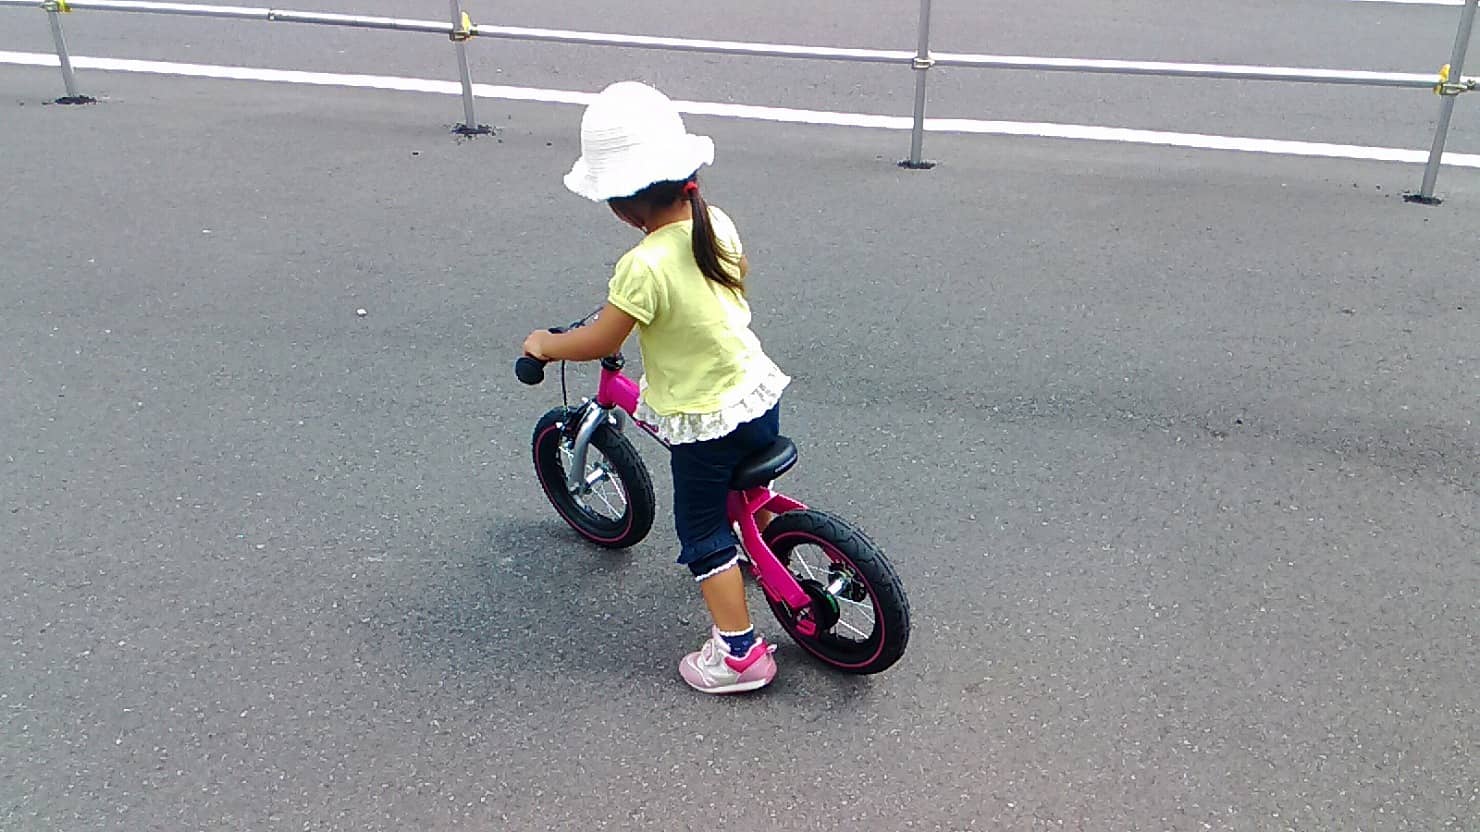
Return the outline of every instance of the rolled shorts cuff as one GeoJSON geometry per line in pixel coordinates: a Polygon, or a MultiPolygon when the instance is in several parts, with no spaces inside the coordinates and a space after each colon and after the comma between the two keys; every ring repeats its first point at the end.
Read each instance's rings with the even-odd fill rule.
{"type": "Polygon", "coordinates": [[[739,551],[731,549],[728,557],[720,561],[719,564],[704,572],[700,572],[695,569],[694,574],[696,582],[703,582],[724,572],[737,566],[741,559],[739,551]]]}
{"type": "Polygon", "coordinates": [[[685,565],[697,576],[711,571],[729,559],[737,555],[738,541],[730,528],[727,527],[698,541],[684,545],[678,563],[685,565]]]}

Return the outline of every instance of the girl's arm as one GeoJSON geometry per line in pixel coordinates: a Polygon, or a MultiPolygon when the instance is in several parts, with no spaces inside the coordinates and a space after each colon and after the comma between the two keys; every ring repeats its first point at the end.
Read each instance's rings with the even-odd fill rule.
{"type": "Polygon", "coordinates": [[[591,361],[601,359],[618,352],[637,323],[633,317],[608,303],[604,306],[595,320],[588,325],[559,334],[543,330],[534,331],[525,341],[523,347],[525,353],[543,361],[591,361]]]}

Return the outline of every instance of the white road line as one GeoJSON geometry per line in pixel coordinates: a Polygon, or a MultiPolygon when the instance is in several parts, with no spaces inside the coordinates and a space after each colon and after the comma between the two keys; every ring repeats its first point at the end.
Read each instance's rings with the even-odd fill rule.
{"type": "MultiPolygon", "coordinates": [[[[1283,155],[1397,162],[1421,164],[1427,161],[1427,150],[1210,135],[1076,124],[928,118],[925,127],[933,132],[1052,138],[1283,155]]],[[[82,69],[234,80],[243,80],[459,95],[461,90],[457,82],[389,76],[333,73],[72,56],[74,67],[82,69]]],[[[787,123],[900,130],[911,129],[910,117],[795,109],[713,102],[678,101],[679,109],[688,114],[787,123]]],[[[480,84],[473,85],[478,98],[580,105],[589,102],[595,94],[573,91],[480,84]]],[[[53,67],[59,63],[55,54],[0,51],[0,64],[53,67]]],[[[1480,154],[1445,152],[1444,165],[1480,169],[1480,154]]]]}
{"type": "Polygon", "coordinates": [[[1451,6],[1457,7],[1465,4],[1466,0],[1347,0],[1351,2],[1379,3],[1412,5],[1451,6]]]}

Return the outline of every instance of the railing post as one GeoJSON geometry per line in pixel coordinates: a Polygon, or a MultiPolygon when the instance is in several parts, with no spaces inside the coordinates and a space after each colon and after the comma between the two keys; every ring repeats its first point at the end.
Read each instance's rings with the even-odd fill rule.
{"type": "Polygon", "coordinates": [[[910,169],[928,169],[933,167],[935,163],[922,160],[922,155],[928,71],[933,66],[934,62],[930,55],[929,44],[931,5],[931,0],[921,0],[919,22],[919,36],[916,56],[912,64],[916,77],[910,157],[900,166],[910,169]]]}
{"type": "Polygon", "coordinates": [[[47,0],[41,6],[48,14],[50,26],[63,77],[66,95],[55,100],[58,104],[80,104],[93,103],[96,99],[80,94],[77,87],[74,71],[66,45],[64,34],[59,15],[70,11],[64,0],[47,0]]]}
{"type": "Polygon", "coordinates": [[[450,39],[454,42],[460,74],[465,121],[453,127],[453,132],[466,136],[487,134],[493,131],[488,125],[478,125],[474,110],[474,99],[471,76],[466,51],[466,42],[472,35],[472,25],[469,16],[461,9],[460,0],[450,0],[452,28],[450,39]]]}
{"type": "Polygon", "coordinates": [[[1405,194],[1405,200],[1430,205],[1439,204],[1443,200],[1435,195],[1435,187],[1457,96],[1467,88],[1463,81],[1463,68],[1480,0],[1467,0],[1461,14],[1460,22],[1450,62],[1435,90],[1441,97],[1440,111],[1435,136],[1419,193],[1405,194]]]}

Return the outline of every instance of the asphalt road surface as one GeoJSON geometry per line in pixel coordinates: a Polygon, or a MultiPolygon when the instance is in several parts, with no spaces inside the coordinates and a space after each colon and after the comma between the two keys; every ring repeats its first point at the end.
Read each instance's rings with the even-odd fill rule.
{"type": "MultiPolygon", "coordinates": [[[[888,674],[848,679],[815,665],[782,637],[777,683],[757,696],[715,700],[688,691],[674,667],[704,636],[706,614],[680,567],[666,509],[644,544],[615,556],[583,547],[543,500],[528,462],[530,429],[560,391],[518,385],[510,363],[530,328],[573,319],[593,305],[631,233],[559,184],[577,150],[577,107],[480,101],[498,138],[453,139],[454,97],[87,72],[99,105],[61,108],[56,70],[0,65],[0,830],[508,830],[581,829],[1181,830],[1480,830],[1480,508],[1480,268],[1480,171],[1446,168],[1436,209],[1404,204],[1418,166],[1000,137],[930,135],[933,172],[901,171],[902,133],[691,118],[719,147],[705,189],[738,220],[754,266],[752,299],[766,348],[795,378],[783,419],[803,455],[783,490],[858,521],[896,561],[915,610],[911,650],[888,674]]],[[[1005,3],[990,17],[961,2],[938,4],[939,49],[1429,70],[1447,55],[1457,9],[1318,1],[1226,3],[1005,3]]],[[[1436,107],[1432,95],[1277,86],[941,72],[939,113],[1425,147],[1436,107]]],[[[629,74],[667,84],[676,96],[869,112],[906,112],[908,73],[797,64],[479,43],[478,80],[588,90],[629,74]]],[[[65,20],[77,54],[452,78],[445,40],[79,12],[65,20]]],[[[914,7],[870,2],[798,16],[794,4],[752,3],[730,20],[672,3],[621,11],[588,2],[507,7],[507,23],[907,48],[914,7]]],[[[0,49],[47,51],[40,13],[0,10],[0,49]]],[[[1453,150],[1480,152],[1475,102],[1461,99],[1453,150]]],[[[642,443],[664,503],[670,490],[661,448],[642,443]]],[[[339,7],[438,17],[409,3],[339,7]]]]}

